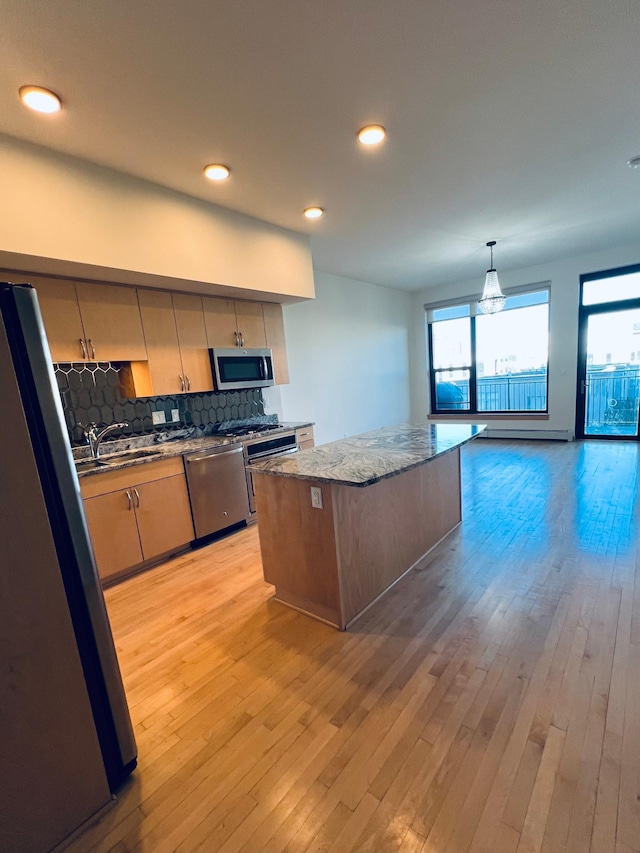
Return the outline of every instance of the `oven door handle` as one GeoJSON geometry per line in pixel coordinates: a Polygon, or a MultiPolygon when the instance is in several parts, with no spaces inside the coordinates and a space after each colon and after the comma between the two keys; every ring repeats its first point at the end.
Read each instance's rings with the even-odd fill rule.
{"type": "Polygon", "coordinates": [[[185,462],[189,464],[205,461],[214,458],[218,458],[222,456],[238,453],[242,453],[243,449],[241,445],[222,451],[217,451],[204,455],[185,457],[185,462]]]}
{"type": "Polygon", "coordinates": [[[253,461],[257,462],[266,461],[273,457],[277,457],[297,452],[300,449],[296,446],[280,450],[267,452],[262,454],[256,454],[246,459],[247,464],[252,464],[253,461]]]}

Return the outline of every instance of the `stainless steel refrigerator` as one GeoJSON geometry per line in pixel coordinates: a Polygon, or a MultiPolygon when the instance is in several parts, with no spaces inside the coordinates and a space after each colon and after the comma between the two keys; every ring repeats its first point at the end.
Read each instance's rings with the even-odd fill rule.
{"type": "Polygon", "coordinates": [[[0,761],[0,851],[48,851],[111,802],[112,795],[136,765],[136,746],[111,630],[93,556],[63,414],[35,290],[31,287],[0,284],[0,761]]]}

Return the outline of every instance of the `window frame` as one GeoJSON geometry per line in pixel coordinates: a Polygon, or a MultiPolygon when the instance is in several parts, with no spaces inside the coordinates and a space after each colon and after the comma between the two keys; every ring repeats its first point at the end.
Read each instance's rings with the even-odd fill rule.
{"type": "MultiPolygon", "coordinates": [[[[546,386],[546,407],[542,409],[529,410],[518,409],[479,411],[477,406],[478,388],[476,342],[476,318],[480,313],[478,309],[478,299],[469,297],[435,303],[425,305],[427,330],[427,340],[430,398],[430,416],[437,416],[441,415],[467,417],[471,415],[484,417],[535,416],[549,416],[549,351],[547,355],[546,386]],[[461,305],[469,305],[471,365],[462,367],[435,368],[433,356],[433,323],[438,322],[430,318],[434,311],[447,308],[452,308],[461,305]],[[438,406],[436,394],[436,374],[447,372],[452,370],[469,370],[469,407],[464,409],[438,406]]],[[[551,300],[550,282],[541,283],[503,290],[505,297],[547,292],[546,303],[548,307],[548,332],[550,332],[551,300]]],[[[523,306],[505,310],[521,310],[521,308],[534,306],[523,306]]]]}

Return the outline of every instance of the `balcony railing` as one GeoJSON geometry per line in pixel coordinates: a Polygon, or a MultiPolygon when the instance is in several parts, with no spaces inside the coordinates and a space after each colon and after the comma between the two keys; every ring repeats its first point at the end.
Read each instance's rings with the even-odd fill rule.
{"type": "MultiPolygon", "coordinates": [[[[547,411],[547,389],[546,372],[530,372],[477,378],[477,406],[479,412],[526,411],[547,411]]],[[[439,411],[464,410],[469,409],[469,382],[462,379],[448,382],[439,382],[436,387],[438,407],[439,411]]]]}
{"type": "Polygon", "coordinates": [[[618,433],[620,427],[633,427],[633,434],[638,422],[638,411],[640,399],[640,366],[636,367],[603,365],[590,365],[587,370],[585,429],[588,435],[604,432],[618,433]]]}
{"type": "MultiPolygon", "coordinates": [[[[587,372],[585,427],[586,434],[636,434],[640,403],[640,366],[616,365],[589,365],[587,372]]],[[[545,372],[531,372],[484,377],[477,379],[477,412],[539,412],[547,410],[547,385],[545,372]]],[[[438,382],[436,386],[438,412],[469,410],[469,379],[453,379],[438,382]]],[[[443,378],[447,375],[443,370],[439,376],[443,378]]]]}

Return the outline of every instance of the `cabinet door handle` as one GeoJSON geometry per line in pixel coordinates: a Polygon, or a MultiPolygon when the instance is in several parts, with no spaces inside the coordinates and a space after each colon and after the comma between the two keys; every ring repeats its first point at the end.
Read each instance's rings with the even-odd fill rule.
{"type": "Polygon", "coordinates": [[[83,338],[80,338],[79,341],[81,349],[82,359],[85,360],[87,359],[87,352],[85,342],[83,338]]]}
{"type": "Polygon", "coordinates": [[[181,384],[181,389],[183,393],[185,390],[184,376],[179,376],[179,379],[181,384]]]}
{"type": "Polygon", "coordinates": [[[96,358],[96,352],[91,338],[89,338],[88,341],[89,347],[91,352],[91,356],[94,361],[96,358]]]}
{"type": "Polygon", "coordinates": [[[186,386],[186,390],[189,391],[190,391],[190,380],[188,376],[188,375],[185,374],[186,386]]]}
{"type": "Polygon", "coordinates": [[[240,346],[243,347],[245,346],[243,333],[240,332],[240,346]]]}
{"type": "Polygon", "coordinates": [[[135,488],[133,488],[133,492],[136,498],[136,508],[140,508],[140,496],[138,490],[135,488]]]}
{"type": "Polygon", "coordinates": [[[235,344],[238,348],[240,346],[239,335],[239,334],[237,330],[234,332],[235,340],[235,344]]]}
{"type": "Polygon", "coordinates": [[[128,505],[127,509],[130,510],[132,509],[132,499],[129,490],[126,490],[126,496],[128,501],[128,505]]]}

